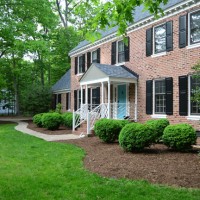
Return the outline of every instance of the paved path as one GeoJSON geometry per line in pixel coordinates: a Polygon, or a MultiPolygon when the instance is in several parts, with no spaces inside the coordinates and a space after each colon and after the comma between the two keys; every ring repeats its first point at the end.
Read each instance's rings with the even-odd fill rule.
{"type": "Polygon", "coordinates": [[[28,123],[21,121],[22,120],[26,120],[23,118],[16,119],[12,118],[0,118],[0,121],[9,121],[18,123],[18,124],[15,128],[16,130],[33,136],[43,139],[47,141],[55,141],[62,140],[79,139],[80,137],[80,136],[72,134],[55,135],[49,135],[38,132],[27,128],[28,123]]]}

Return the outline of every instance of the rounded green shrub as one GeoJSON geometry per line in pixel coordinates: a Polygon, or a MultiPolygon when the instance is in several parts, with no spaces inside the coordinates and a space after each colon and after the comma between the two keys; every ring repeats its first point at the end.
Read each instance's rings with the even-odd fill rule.
{"type": "Polygon", "coordinates": [[[184,151],[182,150],[187,150],[191,148],[191,145],[195,144],[197,138],[195,129],[190,125],[188,124],[178,124],[174,125],[170,125],[165,128],[164,133],[162,138],[165,145],[169,147],[174,149],[184,151]]]}
{"type": "Polygon", "coordinates": [[[105,119],[99,119],[95,124],[94,129],[95,133],[99,138],[105,142],[109,143],[113,142],[118,139],[119,134],[122,128],[128,123],[129,123],[128,121],[124,120],[105,119]]]}
{"type": "Polygon", "coordinates": [[[65,112],[67,113],[62,114],[63,119],[63,123],[66,127],[71,128],[72,128],[73,124],[73,113],[69,112],[65,112]]]}
{"type": "Polygon", "coordinates": [[[169,121],[166,119],[161,119],[157,120],[148,120],[146,123],[146,124],[151,125],[154,130],[155,142],[159,141],[161,138],[163,134],[165,128],[169,125],[169,121]]]}
{"type": "Polygon", "coordinates": [[[44,113],[40,113],[33,116],[33,123],[37,125],[39,127],[43,127],[42,122],[42,117],[44,113]]]}
{"type": "Polygon", "coordinates": [[[53,113],[47,113],[43,114],[42,119],[42,123],[43,127],[47,128],[49,130],[57,130],[62,123],[63,122],[63,118],[62,118],[61,114],[55,112],[53,113]]]}
{"type": "Polygon", "coordinates": [[[129,123],[131,124],[127,124],[121,131],[119,137],[119,143],[122,148],[126,151],[141,150],[145,148],[143,147],[147,147],[151,145],[154,141],[154,134],[153,129],[151,126],[151,125],[135,123],[129,123]]]}

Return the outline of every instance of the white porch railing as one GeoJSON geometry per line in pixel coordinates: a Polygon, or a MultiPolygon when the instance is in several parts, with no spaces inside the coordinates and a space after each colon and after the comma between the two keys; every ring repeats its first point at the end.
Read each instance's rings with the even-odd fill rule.
{"type": "Polygon", "coordinates": [[[108,118],[119,119],[123,119],[128,116],[128,117],[137,121],[136,114],[137,110],[137,106],[136,104],[126,103],[111,103],[108,107],[108,103],[102,103],[104,104],[96,105],[97,106],[85,104],[79,109],[75,112],[73,112],[73,131],[81,124],[85,121],[87,120],[87,134],[90,134],[90,131],[93,130],[96,119],[97,120],[101,118],[108,118]],[[110,107],[110,111],[109,113],[109,109],[110,107]]]}

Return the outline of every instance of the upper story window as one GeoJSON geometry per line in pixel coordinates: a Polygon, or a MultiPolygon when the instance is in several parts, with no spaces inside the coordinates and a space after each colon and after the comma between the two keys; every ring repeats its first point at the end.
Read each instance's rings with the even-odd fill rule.
{"type": "Polygon", "coordinates": [[[199,47],[200,45],[200,10],[187,14],[189,15],[184,15],[179,17],[179,48],[183,48],[187,46],[190,48],[195,47],[199,47]]]}
{"type": "Polygon", "coordinates": [[[113,42],[112,44],[111,53],[111,63],[112,65],[121,63],[126,62],[130,61],[129,60],[129,50],[130,46],[129,41],[129,37],[127,37],[127,44],[122,40],[113,42]]]}
{"type": "Polygon", "coordinates": [[[82,55],[78,57],[75,57],[75,74],[81,74],[85,72],[85,54],[82,55]]]}
{"type": "Polygon", "coordinates": [[[87,52],[87,70],[91,65],[93,63],[100,63],[100,48],[97,49],[91,52],[87,52]]]}
{"type": "Polygon", "coordinates": [[[193,44],[200,43],[200,11],[193,13],[190,14],[190,44],[193,44]]]}
{"type": "Polygon", "coordinates": [[[155,53],[158,53],[166,51],[166,24],[164,24],[160,26],[154,28],[154,43],[155,53]]]}
{"type": "Polygon", "coordinates": [[[168,52],[173,50],[173,22],[171,21],[165,23],[155,27],[147,29],[146,32],[146,56],[150,56],[156,54],[162,53],[164,52],[168,52]]]}

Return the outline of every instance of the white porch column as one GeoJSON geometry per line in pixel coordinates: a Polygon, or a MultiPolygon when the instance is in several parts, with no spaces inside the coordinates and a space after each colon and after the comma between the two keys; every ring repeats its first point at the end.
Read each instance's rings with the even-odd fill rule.
{"type": "Polygon", "coordinates": [[[103,105],[104,101],[104,82],[101,83],[102,91],[102,100],[101,102],[103,105]]]}
{"type": "Polygon", "coordinates": [[[108,82],[108,119],[110,119],[110,79],[108,82]]]}
{"type": "Polygon", "coordinates": [[[83,105],[83,86],[81,84],[81,108],[83,105]]]}
{"type": "Polygon", "coordinates": [[[135,83],[135,121],[137,121],[137,106],[138,92],[138,83],[135,83]]]}

